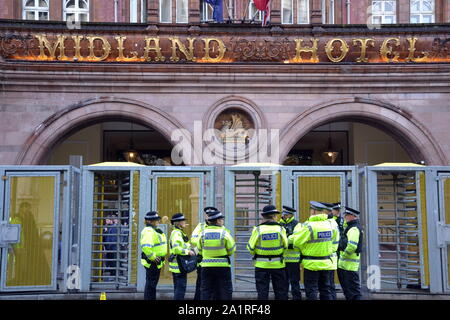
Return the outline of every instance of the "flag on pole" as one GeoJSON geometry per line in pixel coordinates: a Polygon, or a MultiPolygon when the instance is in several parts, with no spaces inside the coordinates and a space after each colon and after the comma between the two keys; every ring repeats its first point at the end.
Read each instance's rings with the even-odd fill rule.
{"type": "Polygon", "coordinates": [[[262,26],[266,26],[270,20],[270,15],[271,11],[270,4],[270,0],[253,0],[254,3],[256,8],[261,11],[263,12],[262,26]]]}
{"type": "Polygon", "coordinates": [[[213,7],[213,19],[218,22],[223,22],[223,0],[204,0],[213,7]]]}

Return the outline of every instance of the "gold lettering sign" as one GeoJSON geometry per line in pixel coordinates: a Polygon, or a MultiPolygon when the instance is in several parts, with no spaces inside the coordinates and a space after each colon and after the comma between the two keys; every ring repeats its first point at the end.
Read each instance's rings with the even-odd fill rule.
{"type": "Polygon", "coordinates": [[[346,56],[349,50],[349,48],[345,40],[339,39],[331,39],[327,44],[325,48],[326,54],[329,60],[336,63],[342,61],[346,56]],[[332,53],[334,46],[333,47],[334,42],[340,42],[341,44],[340,48],[341,54],[339,57],[333,57],[332,53]]]}
{"type": "Polygon", "coordinates": [[[137,53],[135,52],[131,52],[132,56],[133,57],[125,57],[124,54],[124,42],[126,39],[126,37],[120,36],[114,38],[118,41],[118,57],[115,59],[118,61],[136,61],[137,57],[137,53]]]}
{"type": "Polygon", "coordinates": [[[81,47],[80,43],[83,37],[84,36],[72,36],[73,39],[75,43],[75,50],[74,61],[76,58],[76,60],[80,61],[84,58],[81,55],[81,47]]]}
{"type": "Polygon", "coordinates": [[[108,41],[105,37],[97,36],[88,36],[87,38],[89,42],[89,46],[90,52],[88,59],[92,61],[102,61],[106,59],[108,57],[110,53],[111,47],[108,41]],[[95,56],[94,51],[94,42],[95,40],[99,40],[103,42],[102,43],[103,55],[99,57],[95,56]]]}
{"type": "Polygon", "coordinates": [[[50,60],[55,60],[56,50],[59,46],[60,49],[60,53],[58,57],[59,60],[68,60],[67,56],[65,54],[65,42],[66,36],[60,35],[56,36],[58,40],[54,43],[53,47],[50,43],[45,35],[35,35],[38,40],[39,43],[40,55],[37,57],[41,60],[45,60],[49,58],[48,57],[45,53],[45,49],[43,48],[46,48],[50,54],[50,60]]]}
{"type": "Polygon", "coordinates": [[[309,40],[312,42],[312,47],[303,47],[302,45],[303,39],[295,39],[296,47],[296,51],[295,62],[303,62],[302,58],[301,53],[311,53],[311,62],[315,63],[319,62],[319,59],[317,54],[318,48],[318,42],[319,40],[314,38],[314,39],[309,40]]]}
{"type": "Polygon", "coordinates": [[[185,55],[187,61],[195,61],[196,59],[194,55],[194,44],[195,38],[187,38],[187,39],[189,43],[189,50],[187,50],[185,45],[180,41],[178,37],[173,37],[175,38],[169,38],[169,39],[172,43],[172,55],[170,59],[170,61],[172,61],[176,62],[180,60],[176,53],[178,47],[179,51],[185,55]]]}
{"type": "Polygon", "coordinates": [[[224,55],[226,51],[226,48],[222,40],[215,38],[205,38],[207,39],[203,39],[205,47],[205,56],[203,57],[203,61],[206,62],[218,62],[223,59],[224,55]],[[211,58],[210,53],[210,42],[214,42],[213,41],[218,43],[219,50],[218,55],[216,58],[211,58]]]}
{"type": "Polygon", "coordinates": [[[151,51],[155,51],[156,53],[155,61],[165,61],[165,57],[161,55],[161,49],[159,43],[160,40],[159,37],[155,37],[157,38],[145,38],[146,44],[143,58],[147,61],[151,61],[151,57],[149,56],[149,52],[151,51]],[[156,44],[153,46],[149,46],[152,41],[156,44]]]}
{"type": "Polygon", "coordinates": [[[368,46],[368,42],[372,42],[370,44],[371,47],[374,47],[374,42],[375,40],[370,38],[366,38],[364,39],[353,39],[353,44],[355,47],[358,43],[358,41],[361,45],[361,53],[360,57],[356,59],[356,62],[360,62],[358,63],[364,62],[368,62],[368,58],[366,56],[366,51],[368,46]]]}
{"type": "Polygon", "coordinates": [[[263,37],[256,35],[249,35],[249,39],[231,36],[198,38],[185,36],[157,37],[141,37],[137,34],[127,35],[76,35],[52,34],[4,35],[0,30],[0,58],[18,60],[72,61],[91,62],[109,61],[120,62],[177,62],[181,60],[190,62],[209,63],[247,62],[252,63],[312,63],[327,62],[338,63],[343,61],[357,63],[407,63],[450,62],[450,57],[443,52],[447,38],[434,38],[428,35],[421,39],[411,36],[403,38],[398,37],[376,38],[337,38],[327,39],[319,46],[320,38],[305,39],[288,36],[281,38],[274,36],[263,37]],[[430,51],[423,50],[428,43],[430,51]],[[31,37],[36,40],[25,43],[31,37]]]}
{"type": "Polygon", "coordinates": [[[387,38],[389,39],[385,39],[381,47],[380,52],[381,57],[384,62],[398,62],[399,54],[397,51],[393,51],[393,48],[390,46],[388,47],[390,41],[395,41],[395,46],[400,46],[400,39],[398,38],[387,38]]]}
{"type": "Polygon", "coordinates": [[[428,58],[429,54],[428,52],[422,52],[423,56],[424,57],[419,58],[415,58],[414,55],[416,49],[415,47],[417,39],[418,38],[412,37],[408,38],[407,37],[407,41],[409,42],[409,54],[407,58],[406,59],[407,62],[422,62],[426,60],[428,58]]]}

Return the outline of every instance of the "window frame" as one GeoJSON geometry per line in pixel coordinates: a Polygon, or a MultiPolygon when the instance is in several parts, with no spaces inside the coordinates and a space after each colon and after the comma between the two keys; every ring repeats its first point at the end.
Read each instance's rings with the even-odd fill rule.
{"type": "Polygon", "coordinates": [[[86,14],[87,16],[87,20],[82,22],[90,22],[90,8],[91,8],[89,0],[74,0],[77,7],[73,8],[67,8],[67,6],[70,0],[62,0],[64,1],[63,6],[63,21],[67,21],[67,15],[70,14],[74,14],[75,16],[75,21],[81,21],[79,18],[81,13],[82,14],[86,14]],[[84,9],[80,8],[80,1],[85,1],[87,5],[87,9],[84,9]]]}
{"type": "Polygon", "coordinates": [[[172,4],[172,0],[159,0],[159,23],[172,23],[173,16],[172,12],[173,8],[172,4]],[[168,1],[170,3],[169,16],[169,21],[162,21],[162,5],[161,5],[163,1],[168,1]]]}
{"type": "Polygon", "coordinates": [[[202,7],[201,18],[201,22],[206,22],[213,21],[213,7],[208,3],[204,0],[201,3],[202,7]],[[211,16],[209,16],[209,9],[211,12],[211,16]]]}
{"type": "Polygon", "coordinates": [[[435,21],[436,5],[435,0],[410,0],[410,23],[435,23],[435,21]],[[423,8],[423,3],[425,2],[430,2],[432,6],[432,10],[430,11],[424,11],[423,8]],[[413,11],[413,3],[415,2],[419,2],[419,11],[413,11]],[[432,16],[431,17],[431,22],[423,22],[423,17],[428,15],[432,16]],[[419,22],[412,22],[412,17],[415,16],[419,16],[419,22]]]}
{"type": "Polygon", "coordinates": [[[281,0],[281,23],[287,25],[289,25],[294,24],[294,0],[281,0]],[[284,22],[284,8],[283,4],[286,2],[290,2],[291,4],[291,10],[290,8],[291,16],[291,22],[284,22]]]}
{"type": "Polygon", "coordinates": [[[250,0],[248,3],[249,8],[248,11],[248,18],[250,21],[261,22],[262,22],[263,18],[263,12],[256,8],[256,7],[253,0],[250,0]],[[252,9],[250,8],[255,8],[256,11],[254,13],[252,9]],[[256,18],[253,18],[254,17],[256,18]]]}
{"type": "Polygon", "coordinates": [[[373,25],[378,23],[374,21],[375,17],[381,17],[381,24],[396,24],[397,22],[397,4],[395,0],[372,0],[372,21],[373,25]],[[374,8],[376,3],[380,3],[382,8],[380,12],[374,12],[374,8]],[[393,5],[393,12],[389,11],[388,10],[387,12],[385,7],[387,3],[392,3],[393,5]],[[393,17],[393,22],[391,23],[387,23],[386,20],[387,17],[393,17]]]}
{"type": "Polygon", "coordinates": [[[33,0],[34,2],[34,6],[26,6],[26,3],[30,0],[23,0],[22,3],[22,19],[25,20],[30,20],[32,19],[27,19],[27,13],[29,12],[33,12],[34,14],[34,20],[31,21],[49,21],[50,19],[49,0],[42,0],[46,2],[47,6],[48,7],[40,7],[39,5],[39,1],[41,0],[33,0]],[[39,19],[39,13],[47,13],[47,18],[46,20],[42,19],[44,20],[39,19]]]}
{"type": "Polygon", "coordinates": [[[176,0],[175,3],[175,15],[176,17],[175,22],[177,23],[184,24],[188,24],[189,22],[189,0],[176,0]],[[178,6],[180,2],[185,2],[186,6],[186,21],[179,21],[178,8],[178,6]]]}
{"type": "Polygon", "coordinates": [[[300,24],[305,25],[310,24],[310,5],[309,0],[297,0],[297,24],[300,24]],[[301,15],[300,8],[300,2],[305,2],[306,6],[306,15],[307,21],[305,22],[300,22],[301,20],[300,13],[301,15]]]}

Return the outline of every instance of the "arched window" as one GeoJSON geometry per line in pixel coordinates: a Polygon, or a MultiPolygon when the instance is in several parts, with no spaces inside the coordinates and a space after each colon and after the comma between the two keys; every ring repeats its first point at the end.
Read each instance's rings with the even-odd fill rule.
{"type": "Polygon", "coordinates": [[[383,0],[381,1],[372,1],[372,24],[396,24],[396,1],[388,0],[383,0]]]}
{"type": "Polygon", "coordinates": [[[49,7],[48,0],[23,0],[23,16],[22,14],[23,19],[30,20],[49,20],[49,7]]]}
{"type": "Polygon", "coordinates": [[[435,7],[434,0],[410,0],[410,23],[435,23],[435,7]]]}
{"type": "Polygon", "coordinates": [[[89,0],[64,0],[64,19],[65,21],[69,20],[86,22],[89,21],[89,0]]]}

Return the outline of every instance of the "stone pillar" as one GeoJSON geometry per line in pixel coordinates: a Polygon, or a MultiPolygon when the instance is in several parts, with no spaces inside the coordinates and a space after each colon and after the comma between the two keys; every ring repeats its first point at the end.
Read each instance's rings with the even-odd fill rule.
{"type": "Polygon", "coordinates": [[[311,16],[310,22],[313,26],[314,25],[322,24],[322,15],[321,0],[310,0],[311,16]]]}
{"type": "Polygon", "coordinates": [[[200,23],[200,8],[201,0],[189,0],[189,23],[200,23]]]}
{"type": "Polygon", "coordinates": [[[147,0],[147,22],[150,23],[158,23],[159,21],[159,13],[158,9],[159,5],[159,1],[157,0],[147,0]]]}
{"type": "Polygon", "coordinates": [[[272,0],[270,6],[271,4],[271,12],[270,23],[273,24],[281,24],[281,0],[272,0]]]}
{"type": "Polygon", "coordinates": [[[49,16],[50,20],[63,21],[63,5],[62,1],[54,0],[50,0],[49,3],[49,16]]]}
{"type": "Polygon", "coordinates": [[[400,0],[397,2],[396,11],[396,21],[399,25],[400,24],[410,23],[410,1],[408,0],[400,0]]]}

